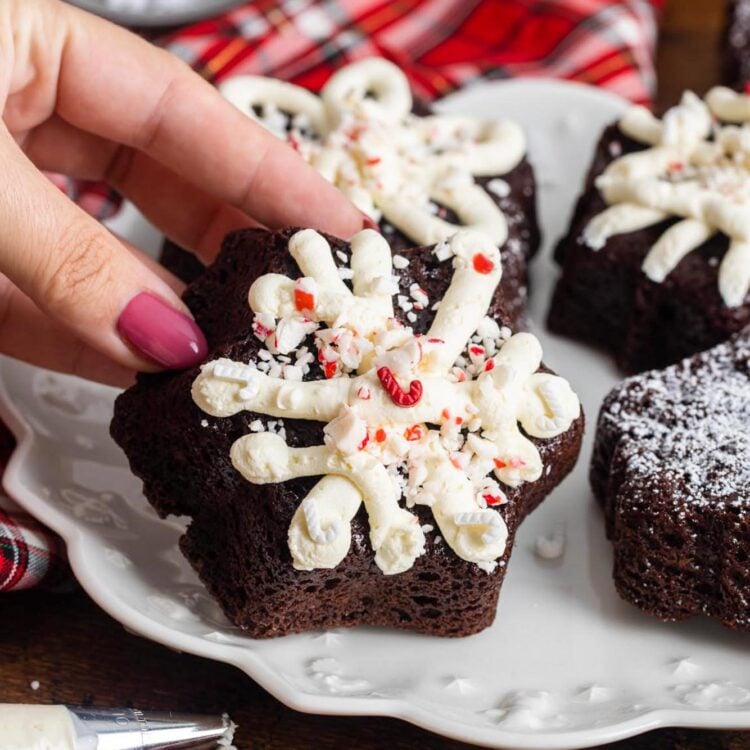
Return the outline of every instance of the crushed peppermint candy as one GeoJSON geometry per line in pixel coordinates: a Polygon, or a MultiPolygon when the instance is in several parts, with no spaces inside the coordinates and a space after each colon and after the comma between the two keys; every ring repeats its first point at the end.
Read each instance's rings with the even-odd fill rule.
{"type": "Polygon", "coordinates": [[[434,246],[433,252],[439,262],[443,262],[453,257],[453,251],[448,240],[443,240],[434,246]]]}
{"type": "Polygon", "coordinates": [[[338,267],[338,274],[342,280],[349,280],[353,279],[354,273],[351,268],[343,267],[338,267]]]}
{"type": "Polygon", "coordinates": [[[319,292],[317,283],[313,278],[307,277],[303,277],[295,280],[294,295],[295,308],[300,311],[313,311],[316,307],[319,292]]]}
{"type": "Polygon", "coordinates": [[[265,431],[277,434],[286,440],[286,430],[282,419],[270,420],[266,424],[260,419],[254,419],[248,426],[251,432],[256,433],[265,432],[265,431]]]}
{"type": "Polygon", "coordinates": [[[399,308],[405,312],[410,312],[413,308],[413,304],[404,294],[398,294],[397,297],[397,304],[399,308]]]}
{"type": "Polygon", "coordinates": [[[317,323],[307,318],[295,316],[296,317],[286,317],[279,320],[274,333],[271,338],[272,340],[271,346],[277,351],[275,353],[286,354],[297,349],[307,336],[317,330],[319,326],[317,323]]]}
{"type": "Polygon", "coordinates": [[[415,306],[419,305],[421,310],[429,306],[429,298],[425,291],[416,283],[412,283],[409,288],[410,296],[414,300],[415,306]]]}
{"type": "Polygon", "coordinates": [[[275,331],[276,325],[276,320],[274,316],[268,313],[255,313],[252,326],[252,329],[255,336],[262,341],[264,341],[275,331]]]}
{"type": "Polygon", "coordinates": [[[473,258],[472,261],[474,269],[477,273],[484,274],[491,274],[495,269],[495,264],[483,253],[476,253],[473,258]]]}
{"type": "Polygon", "coordinates": [[[364,449],[368,440],[368,434],[367,423],[357,415],[351,407],[344,404],[339,415],[324,427],[325,442],[346,455],[352,454],[364,449]]]}
{"type": "Polygon", "coordinates": [[[506,181],[499,178],[493,178],[486,183],[486,188],[495,195],[500,198],[505,198],[509,196],[511,192],[510,185],[506,181]]]}

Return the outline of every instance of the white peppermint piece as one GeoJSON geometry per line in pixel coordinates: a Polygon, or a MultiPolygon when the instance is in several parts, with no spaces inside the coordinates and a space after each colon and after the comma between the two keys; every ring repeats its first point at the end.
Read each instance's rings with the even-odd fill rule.
{"type": "Polygon", "coordinates": [[[324,431],[326,442],[334,447],[345,455],[353,454],[358,451],[367,437],[367,423],[357,415],[351,407],[344,405],[338,416],[326,425],[324,431]]]}

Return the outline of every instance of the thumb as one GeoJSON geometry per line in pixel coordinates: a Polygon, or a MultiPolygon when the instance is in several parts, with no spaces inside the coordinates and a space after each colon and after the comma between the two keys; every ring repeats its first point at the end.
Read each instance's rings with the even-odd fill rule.
{"type": "Polygon", "coordinates": [[[207,344],[204,336],[175,292],[101,225],[72,203],[40,173],[30,163],[10,138],[0,136],[0,157],[6,189],[0,208],[0,270],[47,314],[70,329],[77,337],[125,367],[144,370],[179,369],[195,365],[207,355],[207,344]]]}

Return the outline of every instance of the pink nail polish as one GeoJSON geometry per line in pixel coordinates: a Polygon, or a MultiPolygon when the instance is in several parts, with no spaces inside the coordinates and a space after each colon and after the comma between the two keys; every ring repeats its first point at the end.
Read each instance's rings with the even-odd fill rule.
{"type": "Polygon", "coordinates": [[[380,232],[380,229],[378,223],[368,216],[363,214],[363,229],[371,229],[380,232]]]}
{"type": "Polygon", "coordinates": [[[207,356],[208,347],[204,334],[193,320],[161,299],[149,293],[144,292],[139,294],[130,301],[119,317],[117,324],[118,331],[130,344],[150,359],[168,369],[183,369],[198,364],[207,356]]]}

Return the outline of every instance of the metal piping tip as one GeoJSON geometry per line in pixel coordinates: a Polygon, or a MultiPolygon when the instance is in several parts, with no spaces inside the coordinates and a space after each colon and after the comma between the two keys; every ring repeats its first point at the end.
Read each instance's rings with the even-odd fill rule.
{"type": "Polygon", "coordinates": [[[114,709],[68,706],[79,736],[79,750],[155,750],[213,750],[217,748],[231,748],[235,726],[226,714],[222,716],[179,714],[171,712],[146,712],[135,709],[114,709]]]}

